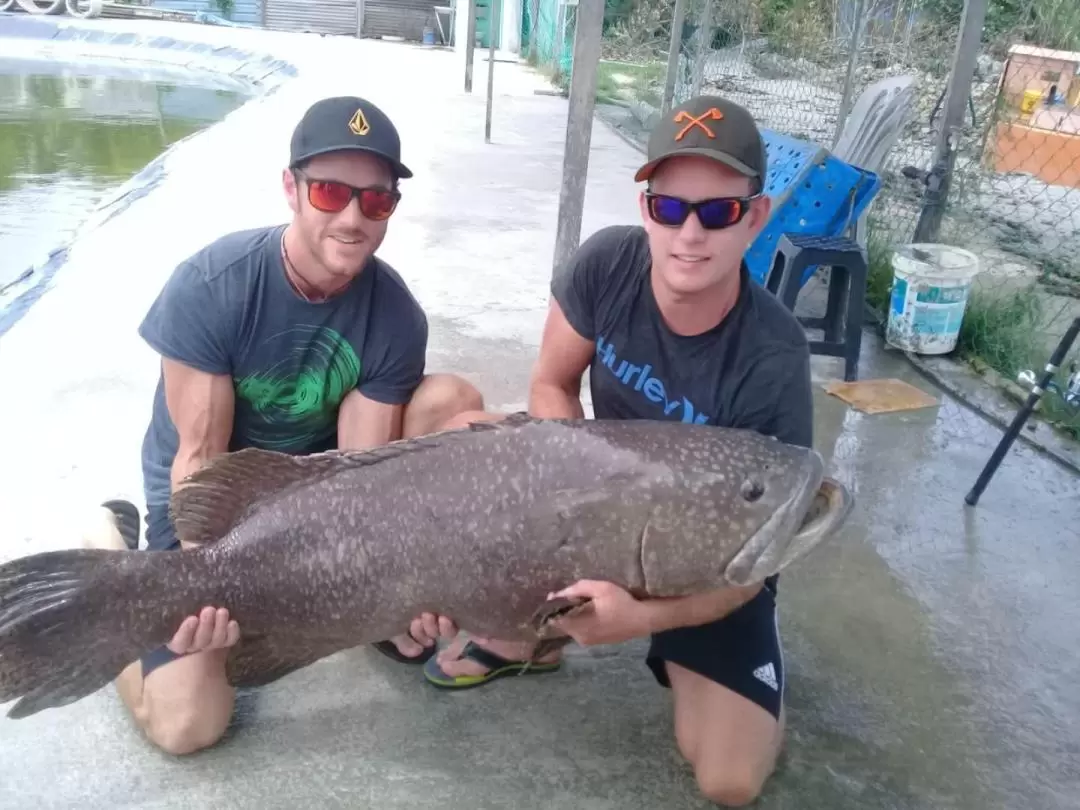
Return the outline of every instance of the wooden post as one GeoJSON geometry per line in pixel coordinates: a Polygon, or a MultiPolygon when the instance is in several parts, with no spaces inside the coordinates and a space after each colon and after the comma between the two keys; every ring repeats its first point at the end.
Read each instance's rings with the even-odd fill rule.
{"type": "Polygon", "coordinates": [[[597,75],[601,44],[604,9],[604,0],[578,0],[567,125],[564,151],[562,184],[559,201],[553,270],[553,274],[558,273],[564,266],[579,244],[597,86],[597,75]]]}
{"type": "Polygon", "coordinates": [[[714,0],[706,0],[700,16],[698,29],[696,33],[697,42],[693,64],[693,72],[691,78],[691,96],[696,96],[701,93],[704,79],[704,75],[711,52],[711,44],[713,36],[712,23],[714,0]]]}
{"type": "Polygon", "coordinates": [[[677,75],[679,71],[683,29],[685,22],[686,7],[688,0],[675,0],[670,41],[664,93],[662,101],[661,114],[667,113],[672,108],[677,75]]]}
{"type": "Polygon", "coordinates": [[[488,32],[489,39],[488,62],[488,72],[486,102],[485,133],[485,142],[490,144],[491,140],[492,107],[493,103],[493,87],[495,63],[495,45],[496,39],[494,5],[499,0],[490,0],[488,32]]]}
{"type": "Polygon", "coordinates": [[[476,0],[464,0],[468,3],[467,32],[465,47],[465,77],[464,90],[468,93],[472,93],[472,86],[476,32],[476,0]]]}
{"type": "Polygon", "coordinates": [[[941,128],[937,135],[933,164],[930,169],[923,206],[913,238],[915,242],[930,242],[938,239],[954,165],[958,138],[971,90],[987,8],[987,0],[965,0],[960,33],[954,54],[953,64],[945,97],[941,128]]]}
{"type": "Polygon", "coordinates": [[[851,99],[853,92],[854,74],[858,59],[858,53],[862,32],[864,13],[864,0],[856,0],[852,34],[849,45],[850,51],[838,116],[831,148],[835,149],[836,145],[839,141],[851,107],[851,99]]]}

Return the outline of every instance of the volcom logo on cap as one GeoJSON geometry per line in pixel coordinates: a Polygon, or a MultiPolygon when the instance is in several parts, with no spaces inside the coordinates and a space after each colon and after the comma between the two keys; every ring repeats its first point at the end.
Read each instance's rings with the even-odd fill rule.
{"type": "Polygon", "coordinates": [[[358,136],[365,136],[370,130],[370,126],[362,110],[358,109],[349,121],[348,126],[351,132],[358,136]]]}
{"type": "Polygon", "coordinates": [[[679,112],[674,119],[674,123],[681,123],[685,121],[690,121],[675,135],[675,140],[679,141],[683,139],[687,133],[695,127],[700,127],[710,139],[715,139],[715,134],[704,122],[708,120],[718,121],[723,119],[723,113],[715,107],[711,107],[702,114],[696,117],[684,110],[679,112]]]}

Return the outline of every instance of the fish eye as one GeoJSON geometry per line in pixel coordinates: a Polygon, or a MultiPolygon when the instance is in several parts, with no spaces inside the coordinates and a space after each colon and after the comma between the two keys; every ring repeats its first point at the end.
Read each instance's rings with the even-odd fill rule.
{"type": "Polygon", "coordinates": [[[754,502],[760,499],[764,493],[765,489],[764,485],[759,481],[755,479],[747,479],[742,484],[740,488],[740,494],[747,502],[754,502]]]}

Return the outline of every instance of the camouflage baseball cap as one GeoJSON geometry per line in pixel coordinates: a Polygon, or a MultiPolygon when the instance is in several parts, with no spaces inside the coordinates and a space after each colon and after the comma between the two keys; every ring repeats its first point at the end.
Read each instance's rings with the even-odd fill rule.
{"type": "Polygon", "coordinates": [[[766,154],[764,142],[753,118],[745,108],[719,96],[701,95],[690,99],[671,110],[658,121],[650,135],[647,151],[648,161],[636,173],[635,182],[648,180],[662,160],[679,155],[698,155],[714,159],[749,177],[759,179],[763,186],[766,173],[766,154]]]}

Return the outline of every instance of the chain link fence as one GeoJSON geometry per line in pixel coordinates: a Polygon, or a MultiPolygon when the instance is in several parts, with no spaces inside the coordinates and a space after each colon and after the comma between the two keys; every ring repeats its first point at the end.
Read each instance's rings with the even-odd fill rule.
{"type": "MultiPolygon", "coordinates": [[[[624,107],[638,121],[643,140],[663,108],[667,85],[674,103],[698,93],[718,93],[746,106],[764,127],[832,149],[845,128],[860,125],[850,114],[863,90],[884,78],[912,77],[914,94],[906,123],[882,165],[865,167],[878,172],[883,182],[867,219],[872,274],[868,303],[881,314],[886,312],[892,280],[892,249],[913,241],[935,168],[935,147],[945,113],[945,98],[962,25],[963,0],[686,0],[684,17],[674,44],[671,39],[676,0],[608,0],[597,101],[624,107]],[[678,48],[674,77],[667,77],[671,45],[678,48]]],[[[969,95],[955,145],[949,189],[935,241],[969,249],[980,258],[980,273],[966,312],[959,348],[961,355],[1011,381],[1024,368],[1041,369],[1072,319],[1080,315],[1080,52],[1080,3],[1075,0],[988,0],[986,18],[969,95]]],[[[568,87],[575,6],[552,0],[525,0],[564,14],[562,80],[568,87]]],[[[1080,439],[1080,414],[1048,398],[1042,405],[1044,416],[1080,439]]],[[[1063,383],[1070,361],[1080,363],[1080,347],[1075,347],[1061,377],[1063,383]]]]}

